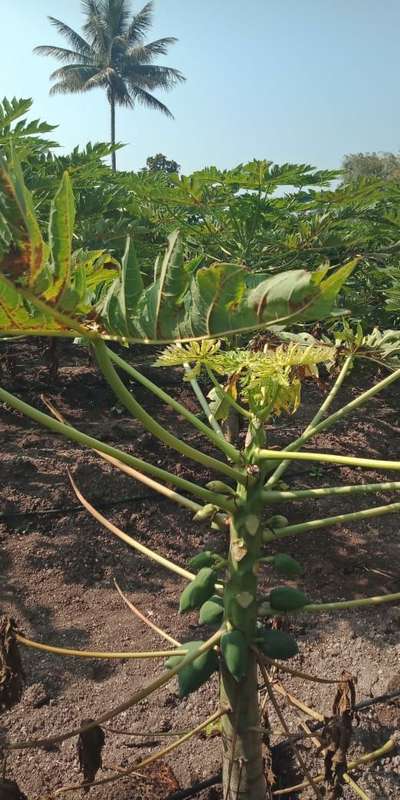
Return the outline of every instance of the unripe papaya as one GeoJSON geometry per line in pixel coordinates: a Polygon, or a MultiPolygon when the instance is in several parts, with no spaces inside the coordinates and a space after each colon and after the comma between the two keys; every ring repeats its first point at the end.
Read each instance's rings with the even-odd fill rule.
{"type": "Polygon", "coordinates": [[[224,611],[224,603],[223,598],[217,595],[213,595],[201,606],[199,620],[200,624],[207,624],[211,625],[220,623],[222,619],[224,611]]]}
{"type": "Polygon", "coordinates": [[[203,567],[211,567],[214,562],[214,557],[212,551],[206,550],[196,555],[188,561],[190,567],[196,570],[200,570],[203,567]]]}
{"type": "Polygon", "coordinates": [[[196,521],[202,521],[211,517],[215,515],[219,510],[217,506],[209,503],[204,506],[196,512],[193,518],[196,521]]]}
{"type": "Polygon", "coordinates": [[[206,487],[211,491],[219,493],[223,495],[235,495],[236,493],[234,488],[227,484],[219,480],[213,480],[206,484],[206,487]]]}
{"type": "Polygon", "coordinates": [[[300,609],[308,603],[308,599],[302,591],[291,587],[281,587],[274,589],[270,592],[269,599],[270,604],[273,610],[286,612],[300,609]]]}
{"type": "Polygon", "coordinates": [[[279,574],[284,575],[288,577],[295,577],[302,574],[304,570],[301,564],[289,555],[283,553],[279,553],[274,556],[272,563],[273,567],[279,574]]]}
{"type": "Polygon", "coordinates": [[[235,680],[239,682],[247,674],[248,658],[248,644],[243,634],[238,630],[233,630],[224,634],[221,639],[221,649],[226,667],[235,680]]]}
{"type": "Polygon", "coordinates": [[[274,515],[267,519],[267,524],[270,528],[275,529],[286,527],[289,523],[289,521],[286,516],[280,515],[274,515]]]}
{"type": "Polygon", "coordinates": [[[198,608],[210,597],[213,592],[215,581],[215,573],[210,567],[202,567],[194,579],[185,588],[180,597],[180,601],[179,612],[183,613],[192,609],[198,608]]]}
{"type": "Polygon", "coordinates": [[[296,641],[291,635],[279,630],[263,629],[260,633],[260,637],[261,641],[258,644],[260,650],[270,658],[282,660],[286,660],[298,654],[298,647],[296,641]]]}
{"type": "MultiPolygon", "coordinates": [[[[200,655],[197,659],[187,666],[183,666],[178,675],[179,692],[181,697],[184,697],[197,689],[206,682],[212,673],[218,669],[218,659],[214,649],[200,655]]],[[[167,661],[165,666],[169,669],[173,669],[188,656],[172,656],[167,661]]],[[[183,647],[191,653],[202,645],[203,641],[191,641],[184,643],[183,647]]]]}

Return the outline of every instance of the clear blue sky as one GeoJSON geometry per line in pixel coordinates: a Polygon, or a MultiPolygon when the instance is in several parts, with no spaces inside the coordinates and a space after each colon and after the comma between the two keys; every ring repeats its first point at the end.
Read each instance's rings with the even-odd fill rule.
{"type": "MultiPolygon", "coordinates": [[[[320,167],[338,167],[345,152],[400,150],[400,46],[400,0],[230,0],[156,0],[153,38],[172,34],[180,39],[162,62],[183,70],[188,82],[162,97],[176,117],[172,122],[158,113],[140,108],[133,112],[120,109],[117,119],[117,137],[128,145],[119,157],[121,167],[136,169],[144,165],[146,157],[160,151],[182,163],[184,173],[211,164],[224,168],[254,158],[266,158],[278,162],[288,161],[307,162],[320,167]]],[[[2,27],[0,55],[1,96],[33,97],[35,116],[60,125],[56,137],[68,150],[77,144],[108,139],[108,104],[100,89],[86,95],[48,97],[49,75],[57,62],[32,55],[34,45],[62,43],[46,18],[50,13],[78,29],[81,23],[80,0],[0,0],[2,27]]],[[[139,10],[144,0],[133,5],[139,10]]]]}

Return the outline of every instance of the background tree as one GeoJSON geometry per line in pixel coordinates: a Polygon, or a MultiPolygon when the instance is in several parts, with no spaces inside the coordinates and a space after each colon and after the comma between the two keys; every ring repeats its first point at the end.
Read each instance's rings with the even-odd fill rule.
{"type": "Polygon", "coordinates": [[[371,152],[373,153],[367,153],[349,154],[344,157],[342,166],[343,172],[343,179],[346,184],[360,178],[374,178],[388,180],[400,180],[400,156],[390,152],[382,153],[371,152]]]}
{"type": "Polygon", "coordinates": [[[163,153],[159,153],[155,155],[148,157],[146,161],[146,165],[145,170],[151,172],[163,172],[167,174],[172,174],[180,172],[181,166],[175,160],[171,160],[167,158],[163,153]]]}
{"type": "MultiPolygon", "coordinates": [[[[167,53],[168,47],[177,41],[175,37],[165,37],[146,44],[144,38],[152,24],[153,2],[148,2],[136,15],[132,14],[130,0],[81,0],[85,21],[83,28],[84,37],[63,22],[53,17],[49,17],[50,21],[61,35],[67,40],[69,48],[48,45],[36,47],[34,53],[54,57],[65,65],[52,73],[50,77],[55,82],[50,90],[51,94],[79,93],[100,87],[106,91],[111,113],[111,142],[115,145],[115,110],[117,105],[133,108],[136,102],[159,111],[172,118],[171,112],[152,92],[158,89],[167,91],[185,78],[178,69],[152,64],[154,59],[167,53]]],[[[112,169],[116,169],[115,150],[112,154],[112,169]]]]}

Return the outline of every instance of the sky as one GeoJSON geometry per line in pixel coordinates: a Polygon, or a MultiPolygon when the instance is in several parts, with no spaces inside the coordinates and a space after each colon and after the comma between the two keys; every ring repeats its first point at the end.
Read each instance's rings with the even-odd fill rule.
{"type": "MultiPolygon", "coordinates": [[[[143,167],[148,156],[161,152],[181,163],[184,174],[210,164],[224,169],[258,157],[277,162],[309,163],[320,168],[337,168],[346,153],[374,151],[400,151],[400,49],[398,43],[400,24],[400,0],[216,0],[155,0],[155,17],[150,39],[173,35],[180,39],[159,62],[180,69],[188,80],[166,95],[159,95],[174,114],[173,122],[154,111],[139,107],[133,111],[119,109],[117,115],[117,139],[127,145],[118,156],[120,168],[135,169],[143,167]]],[[[60,125],[54,136],[67,151],[91,141],[109,140],[109,108],[104,94],[99,89],[83,95],[49,96],[49,74],[58,65],[54,60],[33,55],[32,48],[39,44],[65,44],[46,18],[54,15],[79,31],[82,21],[80,0],[0,0],[2,43],[0,50],[0,97],[33,97],[33,116],[60,125]]],[[[132,7],[139,10],[146,0],[138,0],[132,7]]]]}

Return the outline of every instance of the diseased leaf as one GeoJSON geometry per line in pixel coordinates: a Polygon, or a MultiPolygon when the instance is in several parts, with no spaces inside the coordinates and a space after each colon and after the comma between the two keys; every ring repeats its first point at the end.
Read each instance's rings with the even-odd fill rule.
{"type": "Polygon", "coordinates": [[[51,264],[54,278],[52,286],[46,291],[44,296],[47,301],[56,302],[62,294],[63,290],[69,288],[71,273],[72,240],[75,220],[75,204],[70,177],[68,173],[64,172],[60,186],[51,205],[49,228],[49,240],[51,255],[51,264]]]}

